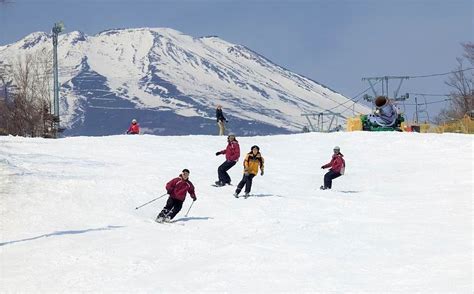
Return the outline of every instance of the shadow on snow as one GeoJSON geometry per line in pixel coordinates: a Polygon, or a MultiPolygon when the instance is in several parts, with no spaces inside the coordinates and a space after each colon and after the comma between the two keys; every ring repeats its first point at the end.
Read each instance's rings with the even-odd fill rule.
{"type": "Polygon", "coordinates": [[[250,194],[249,197],[280,197],[284,198],[285,196],[280,195],[268,194],[250,194]]]}
{"type": "Polygon", "coordinates": [[[184,218],[180,218],[172,222],[186,222],[192,220],[205,220],[214,219],[211,217],[182,217],[184,218]]]}
{"type": "Polygon", "coordinates": [[[23,239],[11,241],[0,243],[0,246],[3,246],[15,243],[30,241],[41,238],[46,237],[57,236],[75,234],[79,234],[96,231],[112,230],[113,229],[123,228],[125,226],[112,226],[110,225],[106,227],[99,228],[80,230],[57,231],[56,231],[52,233],[46,234],[30,238],[23,239]]]}

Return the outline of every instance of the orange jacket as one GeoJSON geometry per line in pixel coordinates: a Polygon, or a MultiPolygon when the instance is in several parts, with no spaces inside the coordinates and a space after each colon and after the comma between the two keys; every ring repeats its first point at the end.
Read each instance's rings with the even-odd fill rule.
{"type": "Polygon", "coordinates": [[[259,166],[261,171],[265,170],[264,169],[264,159],[259,152],[255,155],[253,155],[253,152],[249,152],[246,156],[243,165],[244,163],[244,172],[248,172],[250,174],[256,175],[258,172],[259,166]]]}

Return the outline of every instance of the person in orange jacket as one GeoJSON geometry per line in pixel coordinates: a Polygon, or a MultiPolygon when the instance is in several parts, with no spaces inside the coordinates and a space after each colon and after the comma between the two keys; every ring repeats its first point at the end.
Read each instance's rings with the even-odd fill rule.
{"type": "Polygon", "coordinates": [[[166,189],[168,194],[170,195],[164,208],[158,215],[155,222],[169,222],[178,214],[181,209],[185,199],[188,192],[193,200],[193,201],[197,201],[194,185],[189,181],[189,177],[190,171],[187,169],[183,169],[182,173],[178,177],[173,179],[166,184],[166,189]]]}
{"type": "Polygon", "coordinates": [[[319,188],[322,190],[331,189],[332,187],[332,180],[339,177],[344,174],[345,164],[345,160],[343,159],[343,155],[340,151],[340,147],[336,146],[335,146],[333,150],[334,153],[332,157],[330,162],[322,166],[321,165],[321,169],[331,168],[330,169],[325,175],[324,178],[324,185],[319,188]]]}
{"type": "Polygon", "coordinates": [[[136,119],[133,119],[129,128],[126,133],[129,134],[139,134],[140,130],[139,124],[138,124],[136,119]]]}
{"type": "Polygon", "coordinates": [[[244,162],[244,174],[242,179],[239,183],[236,190],[235,189],[234,197],[238,198],[238,196],[245,184],[245,193],[244,197],[247,198],[251,190],[253,177],[255,177],[258,173],[260,167],[260,173],[262,177],[264,174],[264,159],[261,154],[258,145],[251,146],[251,150],[246,156],[244,162]]]}

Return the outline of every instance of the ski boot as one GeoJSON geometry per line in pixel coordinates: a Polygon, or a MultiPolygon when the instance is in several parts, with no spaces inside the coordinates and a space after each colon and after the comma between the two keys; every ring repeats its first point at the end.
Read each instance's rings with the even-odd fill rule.
{"type": "Polygon", "coordinates": [[[157,216],[156,220],[154,220],[158,223],[163,223],[165,219],[163,216],[157,216]]]}
{"type": "Polygon", "coordinates": [[[249,193],[245,193],[244,196],[245,200],[246,199],[251,195],[249,193]]]}
{"type": "Polygon", "coordinates": [[[236,198],[239,198],[239,194],[236,192],[232,195],[236,198]]]}

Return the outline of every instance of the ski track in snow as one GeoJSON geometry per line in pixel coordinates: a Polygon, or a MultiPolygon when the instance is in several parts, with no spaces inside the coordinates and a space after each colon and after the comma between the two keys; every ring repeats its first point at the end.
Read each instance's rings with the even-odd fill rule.
{"type": "Polygon", "coordinates": [[[371,133],[348,133],[284,135],[239,138],[242,155],[237,165],[230,170],[233,186],[215,188],[210,186],[217,178],[217,168],[224,160],[224,156],[214,156],[215,152],[226,147],[226,137],[206,136],[160,137],[150,136],[74,137],[55,140],[12,137],[0,137],[0,226],[0,292],[115,292],[179,293],[186,292],[267,293],[283,292],[288,293],[316,292],[331,293],[472,293],[472,136],[451,134],[371,133]],[[198,199],[186,217],[191,201],[188,195],[181,211],[171,224],[158,224],[153,220],[167,201],[164,197],[137,210],[136,207],[164,193],[165,183],[177,176],[184,167],[190,169],[198,199]],[[256,143],[265,159],[265,175],[254,178],[251,196],[246,199],[237,199],[232,195],[242,176],[242,157],[256,143]],[[319,166],[330,161],[334,144],[340,146],[347,162],[346,175],[334,180],[332,191],[319,191],[324,172],[319,166]]]}

